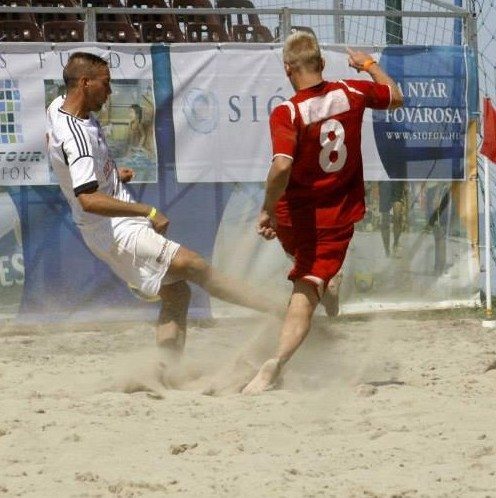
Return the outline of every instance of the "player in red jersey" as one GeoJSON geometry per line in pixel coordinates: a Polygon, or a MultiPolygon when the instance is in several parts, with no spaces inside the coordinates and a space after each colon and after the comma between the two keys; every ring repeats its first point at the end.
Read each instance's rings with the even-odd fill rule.
{"type": "Polygon", "coordinates": [[[294,265],[288,276],[294,285],[275,356],[264,363],[257,374],[243,390],[244,394],[254,394],[271,388],[283,367],[300,345],[310,330],[311,318],[329,282],[341,267],[354,230],[354,224],[362,219],[365,211],[363,169],[361,153],[361,131],[363,114],[366,107],[377,109],[394,108],[403,105],[403,97],[399,88],[370,55],[349,49],[349,65],[359,71],[367,71],[373,81],[354,80],[324,81],[322,75],[324,64],[317,40],[313,35],[297,31],[286,39],[283,51],[284,69],[296,93],[292,98],[274,109],[269,120],[273,147],[273,161],[267,177],[265,198],[258,220],[258,233],[266,239],[278,238],[286,252],[294,257],[294,265]]]}

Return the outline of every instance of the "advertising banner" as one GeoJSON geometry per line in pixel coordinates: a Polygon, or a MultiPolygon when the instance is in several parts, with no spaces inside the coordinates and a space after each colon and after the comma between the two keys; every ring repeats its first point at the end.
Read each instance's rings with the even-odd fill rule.
{"type": "MultiPolygon", "coordinates": [[[[65,63],[71,52],[85,49],[85,45],[41,44],[35,50],[31,44],[19,47],[14,44],[3,44],[0,61],[0,185],[45,185],[57,183],[50,170],[45,149],[45,110],[52,100],[65,91],[62,73],[65,63]]],[[[132,167],[136,173],[135,182],[157,182],[157,156],[154,123],[155,107],[153,85],[153,69],[149,45],[119,45],[112,48],[90,45],[92,52],[108,60],[111,71],[113,93],[98,117],[105,130],[111,150],[118,165],[132,167]]]]}
{"type": "MultiPolygon", "coordinates": [[[[186,44],[172,46],[170,52],[175,143],[175,165],[178,182],[203,182],[264,181],[271,158],[271,149],[268,130],[268,118],[273,108],[294,94],[282,69],[282,47],[272,45],[245,45],[186,44]]],[[[400,86],[405,97],[405,107],[390,111],[367,111],[364,117],[362,149],[366,180],[410,179],[460,180],[465,177],[466,140],[470,55],[465,47],[413,47],[395,46],[382,49],[366,47],[400,86]]],[[[52,100],[65,91],[61,72],[73,46],[41,44],[35,51],[32,46],[17,48],[5,47],[0,55],[0,185],[45,185],[55,183],[45,154],[44,137],[44,117],[46,108],[52,100]]],[[[136,172],[135,182],[156,182],[158,165],[154,122],[156,109],[153,73],[161,69],[153,65],[149,45],[115,45],[111,48],[94,45],[93,51],[108,60],[111,71],[113,93],[98,117],[104,128],[117,165],[132,167],[136,172]]],[[[357,73],[347,65],[347,53],[342,46],[329,46],[324,49],[326,79],[370,79],[366,73],[357,73]]],[[[78,44],[77,50],[84,50],[84,45],[78,44]]]]}
{"type": "MultiPolygon", "coordinates": [[[[176,141],[176,169],[178,182],[229,182],[264,181],[271,158],[271,149],[268,120],[273,108],[294,94],[283,70],[282,48],[269,45],[247,47],[209,45],[205,47],[183,45],[170,47],[174,99],[173,110],[176,141]]],[[[369,47],[361,48],[373,55],[400,86],[405,98],[405,106],[396,110],[365,112],[362,134],[362,150],[366,180],[460,180],[465,178],[466,138],[468,119],[467,101],[471,82],[467,69],[471,56],[465,47],[412,47],[397,46],[380,49],[369,47]]],[[[348,66],[348,56],[343,46],[327,46],[323,51],[325,62],[324,78],[328,80],[351,79],[371,79],[367,72],[358,73],[348,66]]]]}

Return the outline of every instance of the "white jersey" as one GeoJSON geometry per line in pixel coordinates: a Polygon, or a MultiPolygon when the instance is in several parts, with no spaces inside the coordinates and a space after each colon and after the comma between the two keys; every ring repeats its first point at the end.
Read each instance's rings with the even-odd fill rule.
{"type": "Polygon", "coordinates": [[[125,202],[134,202],[129,193],[119,179],[117,168],[111,156],[100,124],[93,117],[83,120],[64,112],[61,108],[65,98],[59,97],[52,102],[47,111],[47,130],[48,152],[51,164],[59,180],[60,186],[71,207],[74,220],[79,227],[85,243],[96,256],[107,263],[114,273],[131,286],[148,295],[158,295],[163,284],[171,284],[178,280],[167,274],[172,261],[180,247],[178,243],[169,240],[154,231],[149,220],[144,216],[126,217],[108,217],[84,212],[77,198],[79,194],[87,190],[96,188],[101,192],[125,202]]]}
{"type": "Polygon", "coordinates": [[[57,97],[50,105],[47,111],[47,143],[49,160],[58,179],[62,191],[70,205],[75,223],[81,228],[91,228],[104,223],[108,224],[110,219],[114,227],[124,219],[117,217],[110,218],[90,213],[84,212],[77,198],[80,193],[96,187],[99,191],[117,199],[127,202],[134,202],[130,194],[119,179],[117,168],[112,158],[101,127],[98,121],[92,116],[88,119],[81,119],[71,115],[61,109],[65,97],[57,97]]]}

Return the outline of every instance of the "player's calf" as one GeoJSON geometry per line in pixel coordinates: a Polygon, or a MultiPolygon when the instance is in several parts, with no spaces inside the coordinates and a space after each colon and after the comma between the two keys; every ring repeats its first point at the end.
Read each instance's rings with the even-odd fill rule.
{"type": "Polygon", "coordinates": [[[162,300],[162,304],[158,319],[156,330],[156,342],[158,346],[179,353],[183,351],[186,337],[187,321],[187,316],[191,295],[191,291],[188,284],[184,281],[180,281],[172,284],[163,286],[160,291],[160,296],[162,300]]]}

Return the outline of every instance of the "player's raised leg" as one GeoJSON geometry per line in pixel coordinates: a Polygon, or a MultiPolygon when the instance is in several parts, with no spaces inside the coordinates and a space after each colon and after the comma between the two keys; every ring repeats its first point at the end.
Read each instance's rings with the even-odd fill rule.
{"type": "Polygon", "coordinates": [[[256,375],[252,380],[243,390],[243,394],[256,394],[272,388],[283,366],[291,357],[301,344],[308,334],[310,329],[312,316],[319,301],[315,286],[304,280],[296,280],[286,315],[280,334],[278,350],[275,357],[270,359],[264,363],[256,375]]]}
{"type": "Polygon", "coordinates": [[[283,305],[274,301],[272,297],[254,289],[244,283],[225,276],[212,267],[199,255],[193,251],[181,246],[171,263],[168,273],[171,277],[190,281],[198,285],[204,289],[212,296],[230,303],[246,307],[261,312],[281,315],[284,311],[283,305]]]}

